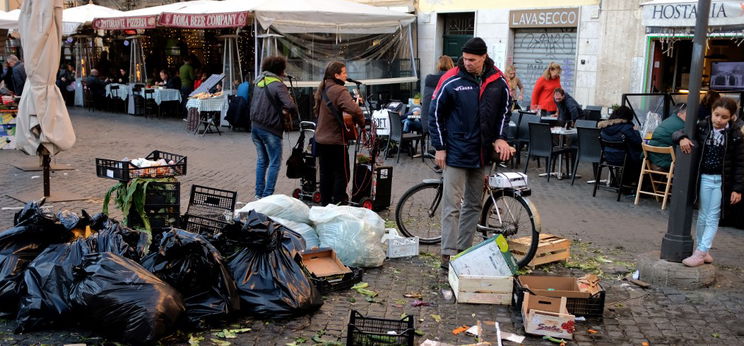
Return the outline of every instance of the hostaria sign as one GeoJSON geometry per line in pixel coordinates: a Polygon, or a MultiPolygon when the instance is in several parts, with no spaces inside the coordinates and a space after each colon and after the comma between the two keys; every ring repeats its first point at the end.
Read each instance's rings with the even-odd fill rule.
{"type": "Polygon", "coordinates": [[[94,20],[93,25],[94,29],[111,30],[142,29],[151,29],[157,26],[196,29],[208,29],[225,28],[242,27],[247,24],[248,12],[232,12],[230,13],[193,14],[163,13],[159,15],[136,17],[110,18],[101,18],[94,20]]]}
{"type": "MultiPolygon", "coordinates": [[[[650,2],[643,4],[642,17],[644,26],[655,27],[694,27],[697,16],[697,1],[693,2],[680,2],[676,3],[664,2],[650,2]]],[[[709,14],[709,26],[739,26],[744,25],[744,1],[712,1],[709,14]]]]}

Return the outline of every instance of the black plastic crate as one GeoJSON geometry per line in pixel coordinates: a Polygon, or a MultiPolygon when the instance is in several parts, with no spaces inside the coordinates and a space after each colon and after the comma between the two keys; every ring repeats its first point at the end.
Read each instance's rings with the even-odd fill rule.
{"type": "Polygon", "coordinates": [[[236,201],[237,192],[233,191],[219,189],[196,185],[192,185],[187,214],[222,222],[228,222],[232,220],[236,201]]]}
{"type": "Polygon", "coordinates": [[[147,184],[147,188],[145,192],[145,209],[158,209],[170,207],[180,207],[180,182],[151,182],[147,184]]]}
{"type": "MultiPolygon", "coordinates": [[[[587,298],[567,298],[566,306],[569,313],[578,316],[602,318],[604,309],[606,291],[600,284],[601,291],[587,298]]],[[[520,312],[524,298],[524,292],[528,292],[530,290],[521,286],[518,278],[513,279],[512,308],[520,312]]]]}
{"type": "Polygon", "coordinates": [[[185,226],[185,230],[195,233],[206,235],[213,235],[221,231],[226,226],[230,223],[226,222],[222,222],[198,216],[185,214],[184,216],[185,226]]]}
{"type": "Polygon", "coordinates": [[[389,346],[394,345],[413,346],[415,333],[413,316],[407,316],[399,320],[395,320],[365,317],[358,312],[352,309],[350,315],[347,332],[347,346],[363,346],[382,345],[389,346]]]}
{"type": "Polygon", "coordinates": [[[326,294],[332,292],[350,289],[354,285],[362,281],[363,279],[363,268],[351,267],[350,268],[352,272],[335,276],[327,277],[323,277],[319,278],[311,273],[311,280],[321,294],[326,294]]]}
{"type": "MultiPolygon", "coordinates": [[[[147,215],[152,231],[161,231],[170,229],[172,227],[179,227],[180,223],[180,216],[178,212],[149,212],[146,210],[145,214],[147,215]]],[[[130,210],[127,219],[127,226],[133,228],[144,229],[144,222],[138,213],[134,210],[130,210]]],[[[178,210],[173,207],[167,208],[166,209],[171,211],[178,210]]]]}
{"type": "Polygon", "coordinates": [[[144,157],[149,160],[156,160],[163,159],[167,162],[174,162],[174,164],[143,168],[139,168],[133,165],[128,161],[124,161],[96,158],[96,173],[98,177],[113,179],[123,181],[128,181],[134,178],[156,178],[178,176],[187,174],[187,157],[180,155],[156,150],[144,157]]]}

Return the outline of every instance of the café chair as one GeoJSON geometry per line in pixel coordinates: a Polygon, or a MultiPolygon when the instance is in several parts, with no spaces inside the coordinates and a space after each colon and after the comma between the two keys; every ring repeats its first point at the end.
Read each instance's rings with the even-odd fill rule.
{"type": "Polygon", "coordinates": [[[518,167],[521,163],[521,150],[525,147],[529,147],[530,140],[529,127],[530,123],[540,123],[540,117],[534,114],[529,113],[520,111],[519,116],[517,120],[517,126],[514,138],[510,144],[516,148],[516,166],[518,167]]]}
{"type": "Polygon", "coordinates": [[[642,162],[640,175],[634,204],[638,205],[641,194],[654,196],[657,201],[657,203],[661,197],[662,201],[661,209],[664,210],[671,192],[671,185],[676,159],[675,151],[672,146],[662,147],[652,146],[642,143],[643,153],[644,157],[642,162]],[[652,167],[649,158],[649,153],[663,154],[671,156],[671,164],[668,171],[659,170],[652,167]],[[642,189],[645,175],[649,177],[651,191],[647,191],[642,189]]]}
{"type": "MultiPolygon", "coordinates": [[[[397,112],[388,112],[389,117],[390,129],[389,141],[397,142],[398,146],[398,150],[396,156],[396,163],[398,163],[401,151],[404,146],[407,146],[410,155],[412,156],[419,146],[422,154],[422,161],[424,161],[424,138],[422,134],[410,133],[402,133],[402,123],[397,112]]],[[[385,154],[386,158],[389,146],[385,154]]]]}
{"type": "Polygon", "coordinates": [[[575,127],[594,128],[598,127],[597,126],[598,121],[594,120],[578,119],[575,122],[575,127]]]}
{"type": "Polygon", "coordinates": [[[605,140],[599,137],[599,141],[601,149],[600,158],[596,172],[595,170],[594,182],[595,180],[592,197],[596,197],[596,192],[600,183],[600,179],[603,168],[607,168],[610,173],[608,189],[617,191],[617,201],[620,201],[623,187],[623,176],[628,158],[629,149],[627,143],[624,141],[611,141],[605,140]],[[623,152],[623,162],[621,165],[609,163],[605,155],[607,148],[612,148],[620,150],[623,152]]]}
{"type": "Polygon", "coordinates": [[[596,177],[597,164],[599,164],[601,156],[601,146],[599,140],[601,130],[594,127],[581,127],[577,122],[577,135],[578,139],[577,144],[577,153],[572,172],[572,176],[571,185],[574,185],[579,162],[588,162],[592,163],[594,172],[596,177]]]}
{"type": "Polygon", "coordinates": [[[154,89],[147,89],[147,88],[143,90],[144,106],[144,113],[145,117],[150,116],[156,117],[160,117],[160,107],[156,103],[154,97],[154,89]]]}
{"type": "Polygon", "coordinates": [[[530,159],[534,157],[541,158],[546,158],[546,166],[547,180],[550,181],[551,170],[555,162],[554,160],[558,155],[567,154],[572,151],[570,148],[562,147],[554,145],[551,132],[550,125],[537,122],[539,123],[529,123],[529,135],[530,139],[527,159],[524,171],[524,173],[527,173],[530,159]]]}

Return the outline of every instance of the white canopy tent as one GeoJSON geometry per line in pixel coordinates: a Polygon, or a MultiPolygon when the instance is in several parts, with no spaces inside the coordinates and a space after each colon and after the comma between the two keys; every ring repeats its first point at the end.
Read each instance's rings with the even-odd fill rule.
{"type": "Polygon", "coordinates": [[[0,12],[0,29],[18,29],[18,21],[20,13],[20,9],[10,11],[6,12],[0,12]]]}
{"type": "Polygon", "coordinates": [[[104,16],[111,16],[123,13],[121,11],[90,3],[85,5],[65,9],[62,14],[63,22],[63,35],[70,35],[76,32],[80,26],[91,22],[96,18],[104,16]]]}

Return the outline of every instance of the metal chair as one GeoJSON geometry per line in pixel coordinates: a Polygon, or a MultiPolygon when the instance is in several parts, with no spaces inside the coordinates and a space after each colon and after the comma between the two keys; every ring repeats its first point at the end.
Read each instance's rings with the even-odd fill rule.
{"type": "Polygon", "coordinates": [[[578,138],[577,153],[573,168],[572,175],[571,185],[574,185],[579,162],[588,162],[592,163],[595,174],[596,175],[597,166],[600,161],[601,155],[601,146],[599,142],[599,137],[601,130],[596,128],[583,127],[577,126],[577,136],[578,138]]]}
{"type": "Polygon", "coordinates": [[[638,205],[641,194],[654,196],[658,202],[659,198],[662,198],[662,203],[661,210],[665,209],[669,195],[676,161],[676,157],[674,149],[670,146],[666,147],[662,147],[652,146],[642,143],[642,148],[644,156],[642,163],[640,175],[634,204],[638,205]],[[649,153],[663,154],[671,156],[671,164],[668,171],[664,171],[652,168],[649,158],[649,153]],[[647,174],[650,180],[650,184],[652,191],[646,191],[642,189],[644,178],[647,174]],[[663,180],[654,179],[663,177],[663,180]]]}
{"type": "Polygon", "coordinates": [[[519,111],[519,114],[515,136],[515,138],[512,142],[516,149],[516,162],[517,168],[521,163],[521,151],[525,146],[529,146],[530,141],[529,128],[530,123],[540,123],[540,117],[535,114],[519,111]]]}
{"type": "Polygon", "coordinates": [[[580,127],[589,128],[596,128],[597,126],[598,121],[594,120],[578,119],[575,122],[575,126],[576,128],[580,127]]]}
{"type": "Polygon", "coordinates": [[[592,196],[596,198],[596,192],[599,186],[602,169],[606,167],[610,173],[610,185],[606,188],[617,191],[617,201],[620,201],[623,187],[623,177],[628,158],[629,149],[628,144],[624,141],[608,141],[601,138],[601,135],[599,139],[601,150],[600,161],[594,175],[595,182],[592,196]],[[624,153],[623,158],[623,162],[621,165],[609,163],[605,156],[607,152],[606,148],[612,148],[620,150],[624,153]]]}
{"type": "Polygon", "coordinates": [[[143,93],[144,103],[144,114],[146,118],[148,115],[160,117],[160,107],[156,103],[154,97],[154,89],[144,89],[143,93]]]}
{"type": "Polygon", "coordinates": [[[571,148],[559,147],[554,145],[550,128],[550,125],[542,123],[529,123],[529,134],[530,140],[527,161],[525,166],[524,173],[527,173],[529,162],[532,157],[546,158],[546,166],[547,180],[550,181],[551,172],[554,162],[554,158],[559,155],[571,152],[571,148]]]}

